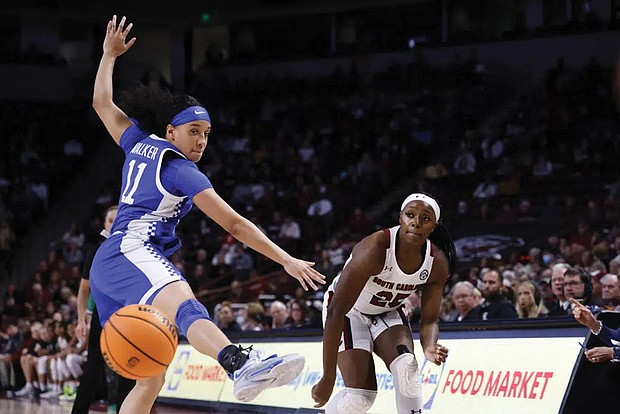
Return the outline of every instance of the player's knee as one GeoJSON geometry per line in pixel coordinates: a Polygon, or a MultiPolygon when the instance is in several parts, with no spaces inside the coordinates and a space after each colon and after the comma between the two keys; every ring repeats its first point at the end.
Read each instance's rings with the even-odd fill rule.
{"type": "Polygon", "coordinates": [[[190,326],[196,321],[202,319],[212,320],[206,308],[196,299],[189,299],[181,303],[177,311],[175,322],[181,333],[182,333],[185,337],[190,326]]]}
{"type": "Polygon", "coordinates": [[[165,382],[165,373],[164,373],[142,380],[137,380],[135,386],[140,394],[149,396],[149,398],[155,399],[160,392],[165,382]]]}
{"type": "Polygon", "coordinates": [[[326,409],[325,414],[357,414],[366,413],[372,406],[377,396],[377,391],[371,390],[352,388],[345,388],[338,393],[332,400],[326,409]]]}
{"type": "Polygon", "coordinates": [[[408,398],[417,398],[421,397],[421,391],[420,375],[417,362],[414,355],[409,352],[402,352],[398,357],[394,359],[390,365],[390,370],[393,376],[393,380],[395,385],[395,391],[408,398]]]}

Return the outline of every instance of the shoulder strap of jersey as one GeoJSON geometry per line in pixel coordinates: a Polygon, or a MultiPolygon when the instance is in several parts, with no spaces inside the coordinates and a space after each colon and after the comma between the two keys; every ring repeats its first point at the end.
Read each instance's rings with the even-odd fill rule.
{"type": "Polygon", "coordinates": [[[386,249],[389,249],[391,244],[391,232],[389,228],[384,228],[383,230],[386,237],[387,242],[387,246],[386,249]]]}

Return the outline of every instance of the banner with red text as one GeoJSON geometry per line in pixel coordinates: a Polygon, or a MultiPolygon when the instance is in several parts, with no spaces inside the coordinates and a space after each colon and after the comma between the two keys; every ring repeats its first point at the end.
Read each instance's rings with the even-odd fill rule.
{"type": "MultiPolygon", "coordinates": [[[[459,411],[479,414],[503,412],[501,414],[530,412],[543,413],[558,412],[575,362],[580,350],[578,343],[584,337],[518,338],[505,338],[446,339],[439,342],[451,349],[447,362],[439,367],[424,360],[417,340],[415,353],[419,363],[424,396],[424,412],[433,414],[454,413],[455,407],[459,407],[459,411]]],[[[166,382],[159,396],[164,397],[241,404],[233,398],[233,384],[215,361],[200,354],[188,345],[179,345],[175,357],[166,374],[166,382]]],[[[257,343],[254,347],[263,349],[268,353],[302,353],[306,358],[306,366],[298,378],[286,386],[263,392],[252,404],[277,407],[302,408],[312,408],[311,388],[322,376],[322,344],[318,342],[297,342],[257,343]]],[[[376,375],[379,392],[378,397],[370,412],[375,414],[395,412],[394,389],[391,375],[381,360],[375,356],[376,375]]],[[[334,394],[343,388],[344,384],[339,376],[334,389],[334,394]]]]}

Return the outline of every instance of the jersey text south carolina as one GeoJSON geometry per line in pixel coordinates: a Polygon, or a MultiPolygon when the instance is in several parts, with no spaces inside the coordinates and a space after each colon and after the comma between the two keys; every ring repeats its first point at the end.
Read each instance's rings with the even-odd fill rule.
{"type": "Polygon", "coordinates": [[[373,279],[373,283],[374,283],[384,288],[389,289],[395,289],[393,290],[412,292],[419,286],[415,284],[397,283],[396,287],[394,282],[385,281],[376,276],[373,279]]]}
{"type": "Polygon", "coordinates": [[[129,153],[142,156],[155,161],[159,148],[142,142],[138,142],[132,149],[129,153]]]}
{"type": "MultiPolygon", "coordinates": [[[[401,307],[403,302],[409,295],[428,281],[433,264],[432,245],[430,241],[426,241],[423,251],[422,262],[418,270],[411,274],[407,274],[400,269],[396,257],[396,240],[398,236],[399,225],[389,229],[387,233],[389,240],[384,265],[381,272],[370,277],[363,288],[353,306],[358,311],[364,314],[373,315],[384,313],[401,307]]],[[[337,276],[328,290],[334,290],[341,276],[337,276]]],[[[345,268],[351,260],[351,255],[345,264],[345,268]]]]}

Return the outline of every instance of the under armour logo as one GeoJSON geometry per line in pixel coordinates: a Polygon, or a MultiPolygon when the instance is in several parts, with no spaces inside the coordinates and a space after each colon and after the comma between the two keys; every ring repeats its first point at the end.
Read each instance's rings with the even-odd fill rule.
{"type": "Polygon", "coordinates": [[[393,268],[392,266],[385,266],[384,271],[389,271],[391,272],[393,268]]]}
{"type": "Polygon", "coordinates": [[[411,410],[411,414],[422,413],[422,409],[418,409],[420,410],[411,410]]]}

